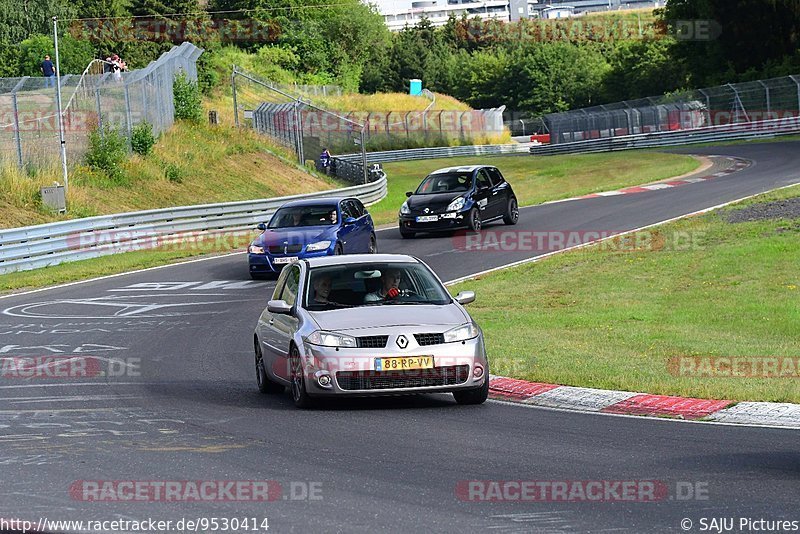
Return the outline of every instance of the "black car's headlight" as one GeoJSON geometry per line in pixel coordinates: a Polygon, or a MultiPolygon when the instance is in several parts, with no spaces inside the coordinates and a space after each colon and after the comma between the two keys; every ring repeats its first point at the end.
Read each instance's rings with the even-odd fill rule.
{"type": "Polygon", "coordinates": [[[459,211],[464,208],[465,202],[465,197],[459,197],[455,199],[447,206],[446,211],[459,211]]]}
{"type": "Polygon", "coordinates": [[[401,206],[400,209],[400,214],[405,215],[409,215],[411,212],[409,207],[406,200],[401,206]]]}

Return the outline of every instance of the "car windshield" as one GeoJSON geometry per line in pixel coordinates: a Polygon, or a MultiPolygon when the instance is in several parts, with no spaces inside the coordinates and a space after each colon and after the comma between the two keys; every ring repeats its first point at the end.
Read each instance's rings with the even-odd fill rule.
{"type": "Polygon", "coordinates": [[[312,268],[309,272],[309,280],[305,294],[304,307],[309,310],[316,311],[365,306],[430,304],[443,305],[451,302],[450,295],[428,268],[418,263],[391,262],[329,266],[312,268]]]}
{"type": "Polygon", "coordinates": [[[336,224],[338,219],[336,208],[330,205],[325,205],[311,206],[282,207],[273,216],[267,228],[278,228],[312,226],[328,226],[336,224]]]}
{"type": "Polygon", "coordinates": [[[416,190],[415,194],[419,195],[445,193],[452,193],[465,192],[470,190],[472,186],[472,180],[471,173],[436,173],[428,176],[420,185],[416,190]]]}

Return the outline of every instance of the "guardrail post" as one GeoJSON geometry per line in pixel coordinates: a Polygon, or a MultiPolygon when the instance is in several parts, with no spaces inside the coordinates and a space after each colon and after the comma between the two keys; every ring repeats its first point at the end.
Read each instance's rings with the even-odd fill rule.
{"type": "Polygon", "coordinates": [[[24,165],[20,133],[19,118],[17,96],[15,91],[12,95],[12,99],[14,118],[14,133],[19,167],[22,168],[24,165]]]}

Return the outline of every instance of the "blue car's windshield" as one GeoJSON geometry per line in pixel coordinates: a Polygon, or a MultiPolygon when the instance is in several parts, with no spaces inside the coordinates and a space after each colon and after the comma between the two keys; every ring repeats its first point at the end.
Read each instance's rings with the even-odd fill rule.
{"type": "Polygon", "coordinates": [[[338,217],[336,208],[329,205],[323,205],[319,206],[308,206],[286,207],[280,208],[273,216],[268,226],[270,229],[279,228],[313,226],[328,226],[337,224],[338,217]]]}
{"type": "Polygon", "coordinates": [[[438,173],[429,175],[420,185],[414,194],[419,195],[445,193],[456,193],[469,191],[472,186],[472,178],[470,173],[438,173]]]}
{"type": "Polygon", "coordinates": [[[313,311],[389,304],[427,304],[444,305],[452,302],[449,293],[423,264],[391,262],[329,266],[310,269],[304,304],[305,308],[313,311]]]}

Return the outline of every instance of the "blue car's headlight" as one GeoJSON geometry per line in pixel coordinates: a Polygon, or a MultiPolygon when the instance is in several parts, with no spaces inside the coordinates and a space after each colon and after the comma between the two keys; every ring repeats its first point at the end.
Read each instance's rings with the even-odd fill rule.
{"type": "Polygon", "coordinates": [[[464,207],[465,203],[465,197],[458,197],[451,202],[447,207],[446,211],[459,211],[464,207]]]}
{"type": "Polygon", "coordinates": [[[325,250],[329,248],[331,244],[331,241],[327,240],[325,241],[321,241],[309,244],[306,248],[306,252],[311,252],[325,250]]]}
{"type": "Polygon", "coordinates": [[[248,248],[248,253],[255,254],[263,254],[266,252],[265,251],[264,247],[255,245],[250,245],[248,248]]]}

